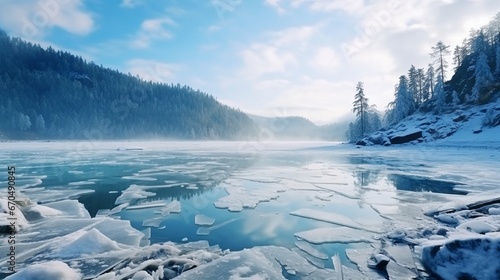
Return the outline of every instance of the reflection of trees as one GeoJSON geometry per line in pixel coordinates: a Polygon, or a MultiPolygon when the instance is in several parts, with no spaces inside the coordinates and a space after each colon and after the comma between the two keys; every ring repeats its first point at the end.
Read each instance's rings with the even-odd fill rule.
{"type": "Polygon", "coordinates": [[[187,200],[195,196],[199,196],[212,189],[212,187],[199,187],[199,189],[187,189],[183,187],[177,187],[160,188],[156,188],[148,189],[146,190],[157,194],[155,196],[142,199],[138,200],[139,203],[150,202],[165,200],[187,200]]]}
{"type": "Polygon", "coordinates": [[[401,190],[407,191],[422,192],[429,192],[451,194],[458,194],[463,195],[467,194],[467,192],[453,189],[458,183],[449,182],[445,181],[433,180],[429,178],[422,177],[401,175],[398,174],[388,175],[388,178],[392,183],[396,189],[401,190]]]}

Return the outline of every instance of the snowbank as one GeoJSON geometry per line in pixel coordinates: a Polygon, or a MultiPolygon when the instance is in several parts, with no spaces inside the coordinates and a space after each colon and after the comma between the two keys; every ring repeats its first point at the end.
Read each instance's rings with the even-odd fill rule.
{"type": "Polygon", "coordinates": [[[418,112],[406,118],[388,129],[384,131],[378,131],[359,141],[357,144],[362,145],[383,145],[411,143],[428,142],[439,141],[436,143],[451,145],[463,145],[482,146],[494,144],[497,145],[500,138],[500,100],[495,101],[497,102],[480,106],[470,107],[462,107],[458,108],[452,112],[436,115],[432,112],[426,113],[418,112]]]}
{"type": "Polygon", "coordinates": [[[51,261],[48,262],[32,265],[27,268],[22,270],[19,272],[5,278],[5,280],[26,280],[30,279],[35,280],[78,280],[83,279],[79,272],[69,267],[67,264],[60,261],[51,261]]]}
{"type": "Polygon", "coordinates": [[[500,234],[493,237],[485,236],[474,236],[458,238],[444,242],[439,242],[436,244],[425,244],[422,253],[422,260],[427,269],[445,279],[500,279],[500,241],[500,234]]]}

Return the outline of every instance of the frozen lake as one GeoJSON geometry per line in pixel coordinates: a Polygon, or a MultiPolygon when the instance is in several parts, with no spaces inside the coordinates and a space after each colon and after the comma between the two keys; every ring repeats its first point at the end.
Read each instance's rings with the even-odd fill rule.
{"type": "MultiPolygon", "coordinates": [[[[108,217],[129,221],[134,229],[147,233],[151,244],[169,241],[180,243],[204,240],[225,250],[236,251],[252,247],[273,245],[287,248],[302,255],[318,268],[334,268],[330,256],[339,254],[342,265],[357,270],[355,260],[346,253],[372,249],[379,239],[379,235],[397,228],[424,226],[437,223],[434,219],[424,215],[424,210],[455,200],[469,193],[478,193],[497,189],[499,183],[498,166],[500,151],[498,147],[465,147],[425,145],[398,147],[369,147],[358,149],[352,146],[325,142],[303,143],[173,142],[34,142],[30,143],[2,143],[0,150],[0,162],[16,167],[18,192],[35,202],[44,205],[50,205],[70,198],[79,201],[92,217],[108,217]]],[[[24,242],[29,243],[39,238],[29,233],[24,242]]],[[[27,261],[38,260],[32,256],[25,256],[27,261]]],[[[291,274],[286,278],[299,279],[291,274]]],[[[142,245],[149,243],[143,238],[142,245]]]]}

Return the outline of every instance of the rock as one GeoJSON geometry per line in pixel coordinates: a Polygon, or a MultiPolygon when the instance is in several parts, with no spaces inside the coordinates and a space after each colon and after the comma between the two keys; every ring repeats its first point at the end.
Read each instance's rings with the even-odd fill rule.
{"type": "Polygon", "coordinates": [[[383,254],[376,254],[372,256],[372,260],[376,263],[375,268],[382,270],[385,270],[387,266],[387,265],[390,261],[390,258],[383,254]]]}
{"type": "Polygon", "coordinates": [[[366,140],[364,139],[357,141],[355,145],[362,146],[366,146],[367,144],[366,140]]]}
{"type": "Polygon", "coordinates": [[[367,140],[375,145],[383,145],[387,142],[390,142],[389,138],[384,134],[379,132],[378,132],[369,136],[367,140]]]}
{"type": "Polygon", "coordinates": [[[456,117],[453,119],[453,122],[462,122],[466,120],[467,118],[467,116],[465,115],[460,115],[456,117]]]}
{"type": "Polygon", "coordinates": [[[500,237],[472,237],[471,238],[457,239],[449,241],[443,244],[430,243],[430,245],[424,245],[422,252],[422,262],[429,272],[439,276],[442,279],[500,279],[500,245],[500,237]]]}
{"type": "Polygon", "coordinates": [[[414,131],[405,133],[401,133],[393,136],[389,138],[391,144],[402,144],[410,142],[416,140],[423,137],[421,129],[416,131],[414,131]]]}

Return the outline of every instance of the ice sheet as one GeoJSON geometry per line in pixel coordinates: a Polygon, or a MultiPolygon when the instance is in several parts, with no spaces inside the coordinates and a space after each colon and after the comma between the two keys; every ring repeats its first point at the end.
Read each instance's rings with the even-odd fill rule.
{"type": "Polygon", "coordinates": [[[357,222],[350,218],[336,213],[327,212],[319,211],[319,210],[303,208],[292,212],[289,214],[301,217],[312,219],[326,222],[343,226],[375,233],[381,233],[383,232],[379,229],[367,226],[357,222]]]}
{"type": "Polygon", "coordinates": [[[364,242],[369,243],[375,241],[372,237],[374,234],[370,232],[344,227],[330,227],[326,228],[319,228],[301,232],[295,233],[295,236],[306,241],[314,244],[333,243],[353,243],[364,242]]]}

